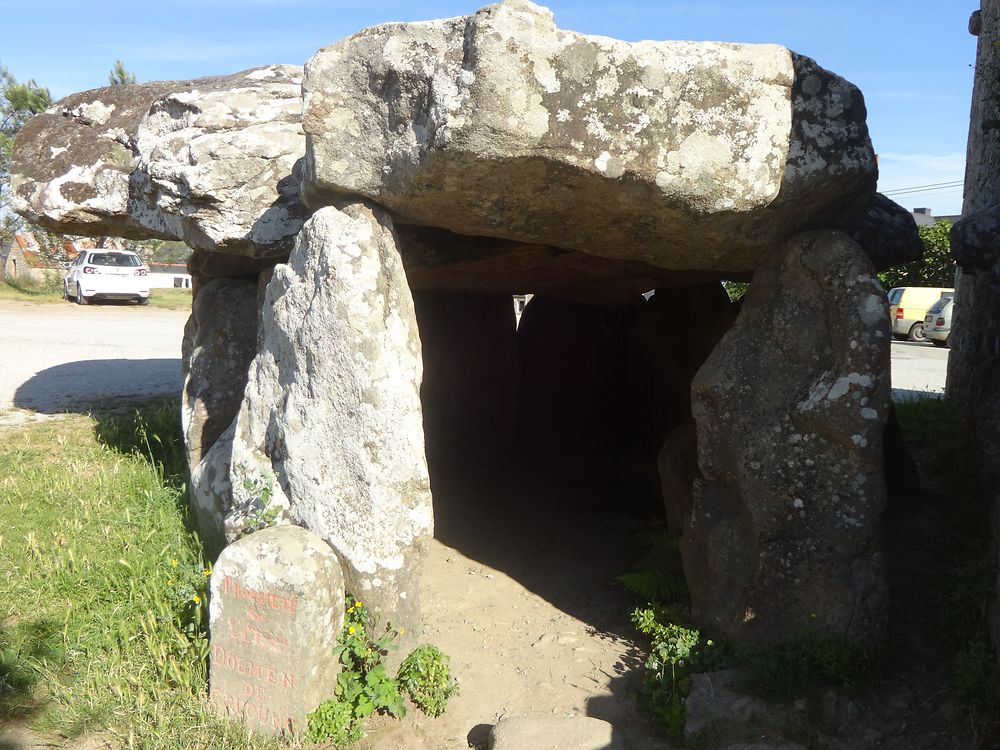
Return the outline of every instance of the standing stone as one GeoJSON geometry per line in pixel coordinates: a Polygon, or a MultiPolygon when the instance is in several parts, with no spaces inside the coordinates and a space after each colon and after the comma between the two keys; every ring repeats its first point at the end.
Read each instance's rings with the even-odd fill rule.
{"type": "Polygon", "coordinates": [[[862,643],[874,643],[883,633],[887,612],[886,587],[879,544],[879,520],[886,500],[882,464],[882,436],[889,403],[889,340],[885,322],[887,302],[867,256],[852,240],[836,232],[809,232],[791,239],[773,263],[757,271],[737,322],[697,374],[692,388],[699,443],[699,463],[705,479],[695,480],[692,515],[680,543],[696,619],[721,630],[734,643],[782,642],[813,634],[847,637],[862,643]]]}
{"type": "Polygon", "coordinates": [[[192,494],[207,516],[220,520],[226,539],[231,541],[253,529],[262,514],[273,515],[277,523],[293,522],[309,529],[333,546],[343,566],[348,588],[385,621],[419,633],[418,574],[422,551],[434,525],[425,455],[419,391],[422,369],[420,343],[412,301],[397,249],[392,221],[385,213],[359,203],[318,211],[301,231],[287,265],[277,265],[265,293],[260,341],[239,415],[192,475],[192,494]]]}
{"type": "Polygon", "coordinates": [[[606,307],[556,299],[535,295],[526,305],[517,330],[517,345],[522,367],[521,394],[518,410],[518,445],[526,454],[543,462],[572,462],[567,468],[588,466],[593,459],[620,447],[627,436],[627,341],[630,312],[629,307],[606,307]]]}
{"type": "Polygon", "coordinates": [[[629,334],[629,389],[633,418],[644,443],[651,453],[659,450],[668,435],[691,417],[690,386],[695,374],[735,320],[738,307],[731,302],[722,284],[714,282],[681,287],[658,289],[645,304],[637,306],[635,319],[629,334]]]}
{"type": "Polygon", "coordinates": [[[306,728],[306,715],[333,694],[340,665],[333,652],[343,624],[345,595],[343,577],[338,560],[326,543],[305,529],[289,526],[261,530],[227,547],[216,561],[211,578],[210,619],[210,702],[221,714],[240,720],[251,730],[273,735],[300,733],[306,728]]]}
{"type": "Polygon", "coordinates": [[[423,382],[421,388],[424,430],[428,456],[484,456],[503,454],[513,446],[519,375],[519,365],[516,348],[516,320],[511,295],[459,293],[421,292],[413,294],[423,353],[423,382]]]}
{"type": "MultiPolygon", "coordinates": [[[[952,251],[961,269],[957,279],[946,393],[948,398],[971,431],[980,470],[980,480],[992,509],[994,538],[1000,542],[1000,494],[997,483],[1000,472],[1000,127],[1000,103],[996,95],[1000,64],[997,47],[1000,42],[1000,0],[982,0],[981,6],[970,19],[969,31],[979,36],[970,121],[963,203],[963,219],[953,227],[951,235],[952,251]]],[[[1000,661],[1000,602],[993,606],[991,625],[995,650],[1000,661]]],[[[997,565],[995,544],[992,564],[997,565]]],[[[1000,593],[999,575],[996,586],[1000,593]]]]}
{"type": "Polygon", "coordinates": [[[183,394],[182,423],[189,464],[193,468],[233,421],[242,402],[249,366],[256,352],[257,334],[257,280],[253,278],[212,280],[200,288],[193,302],[193,312],[185,333],[185,380],[183,394]]]}

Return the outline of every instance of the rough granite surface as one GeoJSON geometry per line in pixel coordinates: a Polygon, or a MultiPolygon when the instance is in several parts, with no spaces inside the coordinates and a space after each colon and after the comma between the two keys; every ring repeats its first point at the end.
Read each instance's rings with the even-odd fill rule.
{"type": "Polygon", "coordinates": [[[882,436],[889,406],[889,340],[886,297],[864,252],[845,235],[831,231],[804,233],[787,242],[779,260],[757,272],[736,323],[700,369],[692,385],[693,413],[697,423],[699,465],[704,478],[694,482],[693,507],[680,542],[695,618],[720,630],[734,643],[773,643],[821,633],[873,644],[882,636],[887,616],[887,597],[879,537],[885,490],[882,461],[882,436]]]}
{"type": "Polygon", "coordinates": [[[43,226],[62,233],[183,240],[194,249],[271,257],[285,256],[308,213],[299,200],[298,181],[292,177],[294,165],[304,154],[305,138],[301,128],[301,67],[274,64],[226,76],[126,86],[112,86],[71,95],[27,123],[16,138],[12,168],[13,208],[43,226]]]}
{"type": "Polygon", "coordinates": [[[302,175],[303,197],[314,208],[350,193],[369,197],[390,209],[397,220],[441,227],[461,234],[492,236],[582,250],[607,257],[627,257],[670,268],[696,268],[730,272],[750,271],[777,242],[803,227],[823,224],[875,189],[876,165],[867,129],[864,98],[854,86],[808,59],[779,46],[681,42],[625,42],[557,29],[551,12],[525,0],[508,0],[465,17],[432,22],[375,26],[318,52],[306,65],[303,86],[307,152],[302,175]]]}

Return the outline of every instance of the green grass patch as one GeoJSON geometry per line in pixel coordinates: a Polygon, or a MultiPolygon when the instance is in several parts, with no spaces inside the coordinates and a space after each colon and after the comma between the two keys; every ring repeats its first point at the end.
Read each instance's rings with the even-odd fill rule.
{"type": "Polygon", "coordinates": [[[932,489],[937,497],[936,518],[940,536],[938,541],[944,561],[934,580],[935,624],[948,647],[955,689],[963,700],[970,721],[982,738],[1000,736],[1000,673],[997,668],[997,656],[990,640],[989,613],[996,599],[996,572],[994,541],[991,537],[990,507],[979,481],[979,470],[973,438],[951,405],[944,399],[907,400],[895,406],[905,439],[925,459],[932,489]]]}
{"type": "Polygon", "coordinates": [[[19,301],[33,303],[45,303],[60,302],[62,298],[62,288],[60,279],[54,277],[47,282],[42,283],[27,281],[22,281],[6,278],[0,282],[0,300],[19,301]]]}
{"type": "Polygon", "coordinates": [[[186,525],[186,494],[177,402],[161,403],[144,408],[143,416],[71,417],[0,431],[0,569],[5,571],[0,597],[0,718],[30,721],[37,729],[72,737],[93,733],[109,737],[118,748],[159,749],[287,746],[273,741],[250,738],[242,728],[217,718],[207,705],[205,588],[208,580],[198,541],[186,525]]]}
{"type": "MultiPolygon", "coordinates": [[[[27,302],[33,304],[66,303],[62,295],[62,281],[56,278],[44,284],[28,282],[23,283],[7,279],[0,282],[0,300],[27,302]]],[[[190,310],[192,303],[192,290],[181,288],[155,288],[150,290],[149,307],[168,310],[190,310]]],[[[122,305],[126,303],[117,302],[112,304],[122,305]]]]}
{"type": "Polygon", "coordinates": [[[192,290],[181,288],[155,288],[150,290],[150,300],[149,305],[154,308],[172,310],[190,310],[192,305],[192,290]]]}

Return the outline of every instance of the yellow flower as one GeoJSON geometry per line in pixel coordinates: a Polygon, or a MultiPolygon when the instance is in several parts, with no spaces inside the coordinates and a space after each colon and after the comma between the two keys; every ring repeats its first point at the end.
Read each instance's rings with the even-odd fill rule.
{"type": "Polygon", "coordinates": [[[207,578],[211,576],[212,572],[211,569],[206,569],[204,570],[203,571],[203,576],[207,578]]]}
{"type": "Polygon", "coordinates": [[[168,586],[173,586],[173,582],[174,583],[172,579],[168,579],[167,582],[168,586]]]}
{"type": "Polygon", "coordinates": [[[349,626],[348,631],[348,633],[352,635],[356,632],[356,628],[353,626],[349,626]]]}
{"type": "Polygon", "coordinates": [[[199,595],[196,594],[192,596],[192,600],[196,605],[201,603],[201,599],[199,595]]]}
{"type": "Polygon", "coordinates": [[[178,560],[174,557],[171,561],[171,567],[176,568],[178,567],[178,560]]]}
{"type": "Polygon", "coordinates": [[[354,606],[355,607],[359,609],[362,607],[362,603],[360,600],[356,600],[354,606]]]}

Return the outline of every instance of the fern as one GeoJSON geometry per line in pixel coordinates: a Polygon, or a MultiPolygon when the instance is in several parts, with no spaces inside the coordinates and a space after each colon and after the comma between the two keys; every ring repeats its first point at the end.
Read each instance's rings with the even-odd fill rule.
{"type": "Polygon", "coordinates": [[[688,594],[677,540],[669,537],[664,528],[660,526],[646,530],[640,539],[641,545],[646,549],[633,566],[632,570],[618,577],[619,581],[632,593],[651,603],[664,605],[687,598],[688,594]]]}

